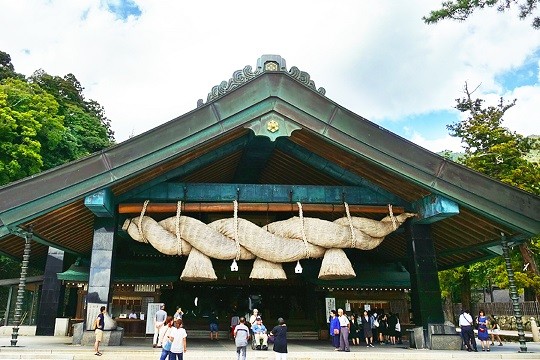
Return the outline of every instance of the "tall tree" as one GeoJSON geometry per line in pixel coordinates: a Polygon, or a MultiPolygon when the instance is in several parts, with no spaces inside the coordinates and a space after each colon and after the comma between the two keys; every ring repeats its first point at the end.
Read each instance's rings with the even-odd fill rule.
{"type": "MultiPolygon", "coordinates": [[[[461,138],[465,152],[460,161],[467,166],[510,185],[523,189],[536,195],[540,195],[540,167],[538,163],[529,161],[526,156],[532,151],[538,149],[540,145],[537,139],[530,137],[525,137],[502,126],[504,113],[516,104],[516,100],[507,103],[501,98],[496,106],[483,107],[484,99],[473,99],[472,94],[477,90],[470,91],[466,82],[464,89],[464,97],[456,100],[456,108],[462,112],[468,113],[468,117],[459,122],[447,126],[450,135],[461,138]]],[[[540,237],[536,237],[518,246],[523,259],[519,262],[513,253],[513,263],[517,281],[520,286],[534,289],[540,301],[540,274],[536,265],[540,256],[540,237]]],[[[487,268],[483,265],[471,267],[471,271],[476,271],[477,281],[472,283],[478,286],[482,279],[493,278],[500,287],[508,286],[502,259],[493,260],[487,268]]]]}
{"type": "Polygon", "coordinates": [[[35,84],[29,84],[21,80],[8,78],[0,82],[0,185],[8,183],[36,173],[43,169],[43,153],[54,152],[61,139],[65,129],[63,125],[63,117],[58,114],[58,104],[52,95],[48,94],[35,84]]]}
{"type": "MultiPolygon", "coordinates": [[[[537,7],[540,0],[457,0],[455,1],[444,1],[442,4],[442,9],[431,11],[429,15],[422,18],[427,24],[436,23],[441,20],[448,19],[463,21],[476,11],[488,7],[495,7],[500,13],[516,7],[519,9],[519,18],[524,19],[533,15],[534,12],[538,10],[537,7]]],[[[533,28],[540,29],[540,17],[534,15],[532,24],[533,28]]]]}

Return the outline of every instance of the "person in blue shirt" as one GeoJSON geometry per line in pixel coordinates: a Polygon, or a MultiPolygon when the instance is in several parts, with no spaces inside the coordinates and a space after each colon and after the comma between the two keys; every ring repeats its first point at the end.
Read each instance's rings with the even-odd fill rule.
{"type": "Polygon", "coordinates": [[[336,351],[339,350],[339,343],[340,325],[339,320],[337,316],[336,310],[331,310],[330,313],[330,317],[329,321],[330,323],[329,334],[331,338],[332,344],[336,351]]]}
{"type": "Polygon", "coordinates": [[[256,319],[256,320],[251,329],[255,337],[256,345],[257,343],[256,349],[258,350],[262,349],[263,350],[267,350],[268,348],[268,338],[267,329],[264,324],[263,326],[262,319],[259,315],[256,319]],[[262,339],[262,348],[260,344],[262,339]]]}

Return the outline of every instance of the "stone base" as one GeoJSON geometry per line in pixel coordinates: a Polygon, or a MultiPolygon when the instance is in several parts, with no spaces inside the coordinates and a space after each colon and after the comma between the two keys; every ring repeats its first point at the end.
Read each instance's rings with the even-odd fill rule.
{"type": "Polygon", "coordinates": [[[458,334],[431,334],[431,350],[461,350],[462,342],[462,337],[458,334]]]}
{"type": "Polygon", "coordinates": [[[409,333],[409,343],[411,348],[419,349],[423,349],[426,347],[424,333],[423,327],[415,327],[406,331],[409,333]]]}
{"type": "MultiPolygon", "coordinates": [[[[73,324],[73,337],[72,344],[83,345],[94,345],[95,341],[95,331],[88,331],[84,330],[84,323],[73,324]]],[[[103,333],[103,340],[101,341],[101,345],[106,346],[119,346],[122,344],[124,329],[118,326],[115,330],[105,331],[103,333]]]]}

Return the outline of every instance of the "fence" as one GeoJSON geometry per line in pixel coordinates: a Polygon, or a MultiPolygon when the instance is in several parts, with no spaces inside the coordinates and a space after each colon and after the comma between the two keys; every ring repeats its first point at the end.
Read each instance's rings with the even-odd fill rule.
{"type": "MultiPolygon", "coordinates": [[[[470,314],[478,314],[479,310],[483,310],[486,315],[509,316],[514,316],[513,305],[511,302],[490,302],[486,303],[481,302],[471,305],[470,314]]],[[[528,317],[533,316],[537,318],[540,316],[540,304],[536,301],[525,301],[519,303],[522,315],[528,317]]],[[[454,317],[458,317],[461,312],[462,308],[461,303],[452,304],[454,317]]]]}

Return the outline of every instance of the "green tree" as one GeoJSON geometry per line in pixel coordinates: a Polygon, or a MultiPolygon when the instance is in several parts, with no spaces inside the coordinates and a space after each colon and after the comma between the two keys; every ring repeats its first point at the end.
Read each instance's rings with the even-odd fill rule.
{"type": "MultiPolygon", "coordinates": [[[[533,137],[525,137],[502,126],[504,113],[515,105],[516,101],[506,102],[501,98],[496,106],[483,107],[484,99],[473,99],[472,95],[476,89],[471,92],[465,83],[464,91],[465,97],[456,100],[456,108],[462,112],[468,113],[468,117],[459,122],[447,126],[450,135],[461,138],[465,152],[464,156],[460,157],[459,161],[471,168],[506,183],[537,195],[540,195],[540,167],[537,162],[527,161],[527,155],[540,147],[537,139],[533,137]]],[[[536,265],[540,258],[540,237],[536,237],[524,243],[512,252],[512,263],[518,286],[522,288],[534,289],[536,294],[540,294],[540,278],[538,269],[536,265]]],[[[473,288],[482,288],[493,284],[503,288],[509,287],[505,265],[501,257],[490,260],[471,265],[467,270],[473,288]]],[[[454,292],[457,285],[452,282],[461,280],[464,269],[456,268],[440,275],[442,284],[448,293],[454,292]]]]}
{"type": "MultiPolygon", "coordinates": [[[[15,71],[9,54],[0,51],[0,186],[23,178],[76,159],[89,155],[113,144],[114,140],[110,122],[106,117],[103,107],[94,100],[86,100],[83,95],[83,87],[72,73],[62,77],[48,75],[42,70],[37,71],[28,79],[15,71]]],[[[19,277],[20,269],[19,261],[0,255],[0,278],[19,277]]],[[[6,304],[7,289],[0,287],[0,304],[6,304]]],[[[31,274],[37,274],[36,269],[30,269],[31,274]]]]}
{"type": "Polygon", "coordinates": [[[0,82],[2,79],[9,78],[15,78],[24,79],[24,76],[15,72],[13,64],[11,63],[11,59],[10,55],[2,51],[0,51],[0,82]]]}
{"type": "Polygon", "coordinates": [[[39,86],[12,78],[8,78],[0,82],[0,185],[8,183],[36,173],[42,170],[43,164],[43,153],[54,151],[61,139],[64,129],[62,117],[58,115],[58,104],[54,97],[42,90],[39,86]]]}
{"type": "MultiPolygon", "coordinates": [[[[431,11],[429,15],[422,18],[426,24],[438,23],[440,20],[449,19],[463,21],[476,11],[480,9],[496,7],[499,12],[504,12],[516,6],[519,10],[519,18],[524,19],[532,15],[537,9],[539,0],[457,0],[453,1],[446,1],[442,2],[442,9],[431,11]]],[[[533,28],[540,29],[540,17],[534,15],[532,24],[533,28]]]]}

